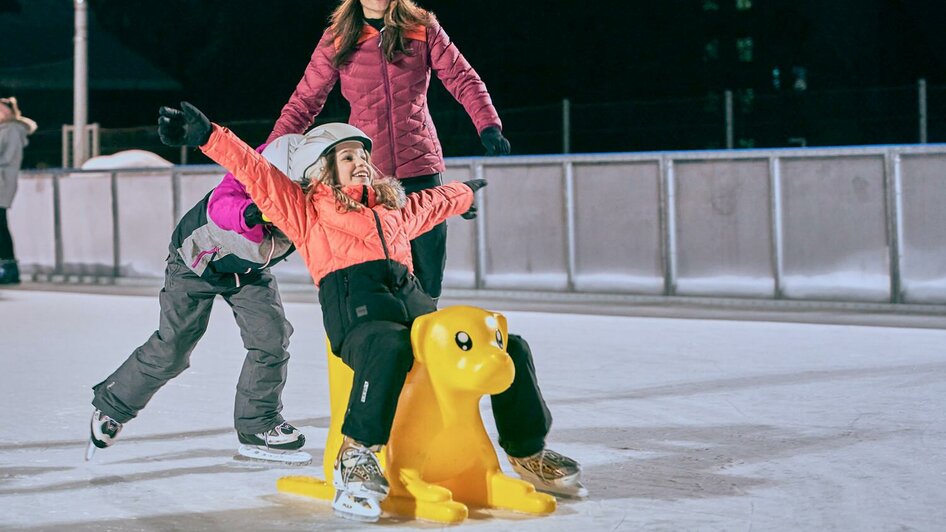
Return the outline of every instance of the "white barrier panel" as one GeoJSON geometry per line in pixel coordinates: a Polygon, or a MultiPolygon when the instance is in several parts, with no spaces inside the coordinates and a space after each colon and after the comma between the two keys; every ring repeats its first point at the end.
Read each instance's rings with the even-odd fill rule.
{"type": "Polygon", "coordinates": [[[653,161],[631,163],[587,163],[574,165],[575,249],[574,288],[579,291],[660,294],[665,287],[661,268],[659,209],[659,164],[653,161]]]}
{"type": "Polygon", "coordinates": [[[684,161],[674,164],[677,262],[676,295],[713,295],[771,297],[775,292],[775,282],[773,277],[769,176],[768,161],[763,159],[732,161],[684,161]]]}
{"type": "Polygon", "coordinates": [[[119,266],[121,275],[131,277],[160,277],[164,275],[168,245],[171,233],[176,223],[173,211],[173,192],[170,171],[147,174],[123,174],[119,171],[117,175],[118,208],[119,220],[119,266]]]}
{"type": "Polygon", "coordinates": [[[55,266],[55,243],[53,181],[52,173],[34,173],[29,175],[21,175],[18,185],[18,190],[11,208],[8,212],[9,224],[14,243],[14,250],[22,269],[33,269],[39,271],[52,271],[55,266]]]}
{"type": "Polygon", "coordinates": [[[110,174],[104,173],[84,174],[76,173],[64,176],[60,181],[60,201],[63,263],[64,273],[83,275],[106,275],[113,270],[113,228],[110,174]]]}
{"type": "Polygon", "coordinates": [[[484,167],[484,175],[489,183],[479,210],[484,213],[486,243],[483,283],[486,288],[563,290],[568,286],[565,242],[566,234],[563,208],[565,195],[561,165],[535,165],[525,166],[484,167]]]}
{"type": "Polygon", "coordinates": [[[858,301],[887,301],[890,297],[890,276],[885,217],[884,157],[879,156],[835,157],[787,159],[782,161],[782,181],[784,241],[784,293],[786,297],[801,299],[824,299],[858,301]]]}
{"type": "Polygon", "coordinates": [[[902,176],[902,265],[901,270],[904,301],[915,303],[946,303],[946,154],[933,155],[911,155],[902,157],[900,172],[902,176]]]}

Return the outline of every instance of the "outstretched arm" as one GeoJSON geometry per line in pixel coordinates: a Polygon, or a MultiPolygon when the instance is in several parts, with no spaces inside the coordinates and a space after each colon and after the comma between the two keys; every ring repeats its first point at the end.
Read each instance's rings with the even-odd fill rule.
{"type": "Polygon", "coordinates": [[[406,205],[402,210],[402,215],[409,238],[412,239],[425,233],[451,216],[467,213],[472,209],[476,190],[486,185],[486,181],[482,179],[478,179],[465,182],[455,182],[409,194],[406,205]]]}
{"type": "Polygon", "coordinates": [[[181,110],[161,107],[158,130],[161,141],[170,146],[199,146],[206,155],[229,171],[244,186],[262,213],[295,242],[301,240],[306,226],[305,197],[300,187],[229,130],[210,122],[197,108],[186,102],[181,102],[181,110]]]}

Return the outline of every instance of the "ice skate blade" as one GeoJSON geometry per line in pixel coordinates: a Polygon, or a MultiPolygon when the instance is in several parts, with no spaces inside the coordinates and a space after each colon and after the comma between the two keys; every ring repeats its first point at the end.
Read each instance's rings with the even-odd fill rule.
{"type": "Polygon", "coordinates": [[[358,499],[369,499],[379,501],[383,500],[389,495],[389,489],[383,492],[379,492],[365,489],[358,483],[353,487],[350,485],[346,487],[344,483],[340,481],[340,474],[336,471],[333,480],[333,486],[337,492],[345,492],[358,499]]]}
{"type": "Polygon", "coordinates": [[[97,448],[92,440],[90,440],[86,449],[84,458],[88,463],[93,457],[97,448]]]}
{"type": "Polygon", "coordinates": [[[311,454],[301,451],[283,451],[271,449],[265,449],[260,447],[244,444],[239,447],[238,455],[233,458],[242,461],[250,461],[266,463],[279,463],[287,465],[302,466],[310,464],[312,460],[311,454]]]}
{"type": "Polygon", "coordinates": [[[588,490],[582,486],[578,488],[566,490],[558,489],[551,489],[547,487],[536,487],[536,491],[548,494],[556,497],[570,499],[582,499],[588,497],[588,490]]]}
{"type": "Polygon", "coordinates": [[[543,481],[534,475],[520,473],[521,478],[534,486],[537,491],[558,497],[573,499],[578,499],[588,497],[588,490],[584,487],[579,478],[579,474],[575,474],[571,476],[562,478],[552,482],[543,481]]]}
{"type": "Polygon", "coordinates": [[[381,509],[379,501],[369,498],[354,497],[348,492],[337,489],[332,505],[334,513],[339,517],[350,520],[362,522],[376,522],[380,519],[381,513],[381,509]]]}

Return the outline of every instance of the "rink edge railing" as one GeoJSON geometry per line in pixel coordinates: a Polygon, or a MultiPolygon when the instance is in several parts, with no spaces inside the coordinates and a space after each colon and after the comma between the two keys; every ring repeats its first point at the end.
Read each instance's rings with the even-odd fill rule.
{"type": "MultiPolygon", "coordinates": [[[[506,289],[510,286],[490,286],[490,275],[505,272],[491,264],[488,224],[492,215],[500,225],[510,210],[505,204],[491,210],[489,202],[503,199],[493,195],[509,192],[529,199],[531,192],[515,186],[515,181],[535,170],[557,169],[559,175],[551,184],[563,190],[560,221],[563,230],[564,282],[540,287],[548,292],[591,294],[609,292],[584,288],[577,282],[580,258],[577,241],[576,168],[587,170],[596,165],[616,167],[653,164],[657,170],[656,225],[658,231],[660,290],[624,291],[628,295],[668,297],[692,296],[679,290],[681,255],[679,236],[680,214],[696,204],[682,204],[677,192],[681,182],[676,169],[682,165],[723,163],[731,165],[763,161],[767,169],[768,253],[772,289],[770,293],[749,295],[747,299],[865,301],[862,296],[794,296],[786,294],[784,166],[787,162],[837,165],[841,183],[847,178],[844,167],[865,158],[883,161],[877,184],[882,187],[884,236],[889,297],[869,303],[904,304],[903,266],[904,252],[903,158],[929,156],[934,173],[942,171],[946,186],[946,144],[827,148],[794,148],[755,150],[731,150],[493,157],[448,158],[446,179],[490,178],[489,196],[478,192],[479,212],[471,240],[472,260],[457,270],[472,273],[471,283],[451,282],[448,265],[447,287],[478,290],[506,289]]],[[[177,220],[193,202],[184,200],[182,180],[191,175],[212,176],[205,193],[224,172],[217,165],[190,165],[177,167],[79,171],[68,168],[23,171],[25,181],[51,175],[53,264],[23,262],[23,271],[37,281],[101,282],[129,276],[123,272],[122,209],[134,210],[135,206],[121,204],[119,180],[139,175],[168,174],[172,220],[177,220]],[[86,175],[101,176],[107,174],[111,224],[111,250],[110,265],[97,260],[89,269],[76,273],[74,259],[67,264],[64,247],[62,182],[86,175]]],[[[25,218],[15,202],[12,212],[15,242],[19,242],[16,217],[25,218]]],[[[724,298],[733,294],[710,289],[697,295],[724,298]]],[[[922,304],[941,305],[939,290],[946,292],[945,285],[922,304]]],[[[824,210],[833,207],[831,199],[815,195],[808,200],[823,203],[824,210]]],[[[927,236],[941,227],[934,218],[931,226],[918,229],[927,236]]],[[[162,256],[170,231],[162,228],[163,244],[157,244],[162,256]]],[[[291,281],[308,282],[307,276],[297,274],[284,276],[291,281]]],[[[946,237],[936,244],[946,251],[946,237]]],[[[516,275],[529,276],[528,271],[518,271],[516,275]]],[[[936,263],[929,267],[937,271],[942,268],[936,263]]],[[[522,288],[535,289],[534,284],[522,288]]]]}

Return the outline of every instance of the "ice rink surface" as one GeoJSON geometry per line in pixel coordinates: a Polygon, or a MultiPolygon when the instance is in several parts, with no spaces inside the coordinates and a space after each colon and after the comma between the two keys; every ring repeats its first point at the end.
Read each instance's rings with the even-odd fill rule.
{"type": "MultiPolygon", "coordinates": [[[[946,520],[946,329],[609,316],[513,311],[493,307],[506,313],[511,329],[531,342],[543,391],[555,418],[550,447],[581,460],[590,497],[580,501],[561,500],[556,514],[531,517],[500,511],[476,511],[457,530],[729,530],[944,530],[946,520]]],[[[320,464],[301,468],[261,466],[233,460],[238,443],[231,423],[234,389],[245,351],[227,304],[218,298],[210,328],[193,354],[191,368],[161,390],[138,418],[127,424],[117,444],[84,463],[92,385],[103,379],[156,329],[158,312],[157,297],[83,294],[16,289],[0,291],[0,421],[0,529],[75,531],[440,529],[440,525],[386,517],[373,526],[335,518],[328,503],[276,492],[275,479],[289,474],[321,475],[320,464]]],[[[315,303],[286,303],[287,315],[295,327],[283,414],[307,435],[307,448],[319,463],[328,425],[326,358],[319,308],[315,303]]],[[[482,402],[487,429],[496,438],[487,400],[482,402]]]]}

